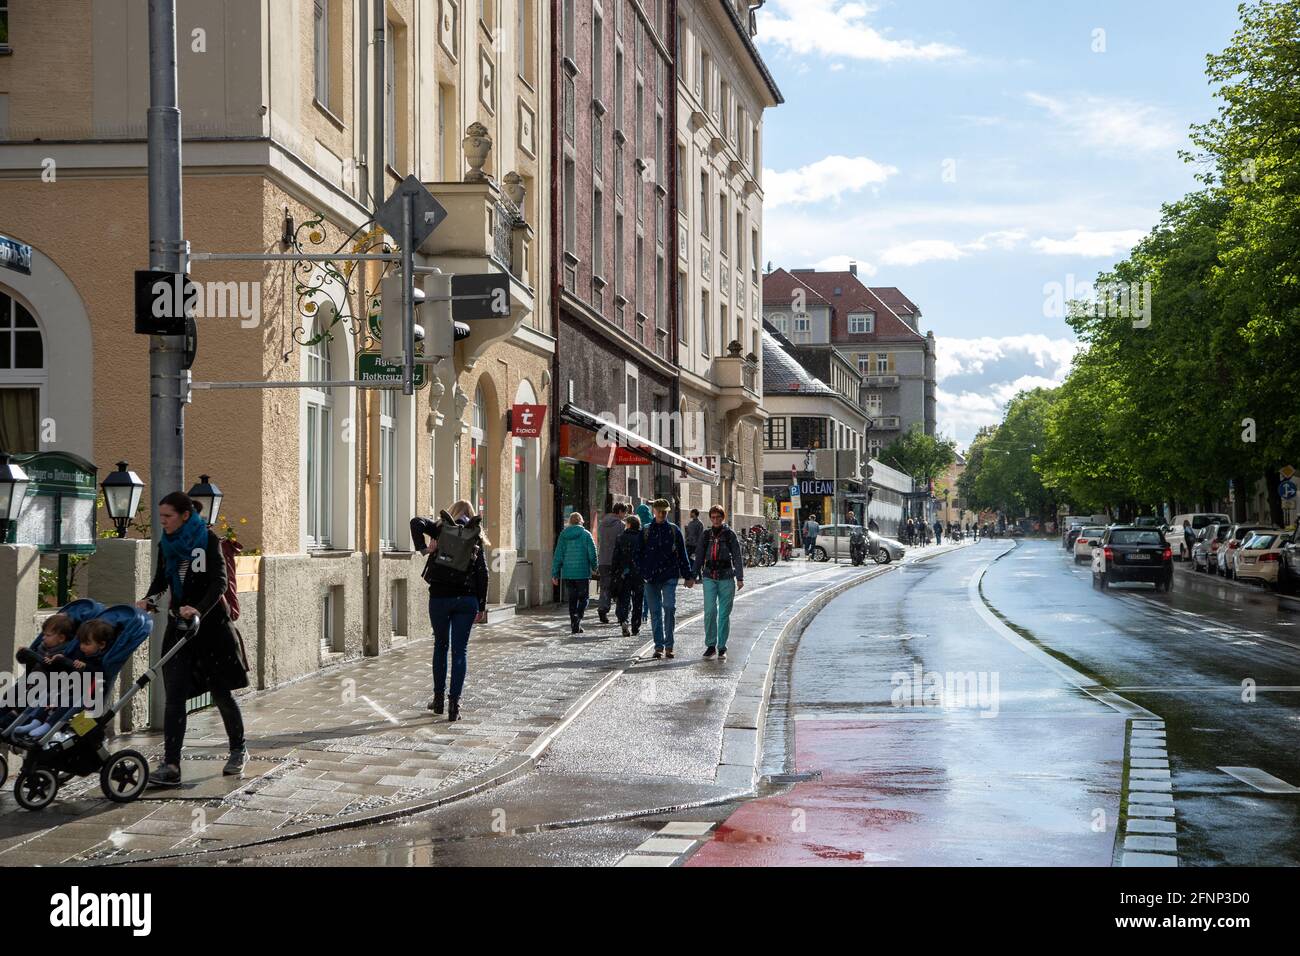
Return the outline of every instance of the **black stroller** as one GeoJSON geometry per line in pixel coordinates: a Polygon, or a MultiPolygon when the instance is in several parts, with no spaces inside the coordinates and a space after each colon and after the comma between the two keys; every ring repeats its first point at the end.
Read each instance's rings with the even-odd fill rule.
{"type": "MultiPolygon", "coordinates": [[[[29,810],[41,810],[51,803],[66,780],[98,773],[103,794],[112,802],[127,803],[136,800],[148,785],[149,767],[146,758],[134,749],[110,753],[105,744],[105,730],[112,719],[138,691],[156,677],[166,662],[179,651],[197,631],[200,623],[197,614],[191,621],[178,620],[178,640],[158,662],[139,676],[121,697],[97,717],[78,707],[64,709],[50,729],[34,742],[15,737],[14,730],[43,710],[29,707],[0,731],[0,742],[25,753],[23,764],[15,782],[14,794],[19,805],[29,810]]],[[[129,604],[104,608],[97,601],[79,600],[61,609],[77,623],[99,617],[114,625],[115,638],[103,658],[103,693],[106,697],[123,663],[148,637],[153,627],[150,615],[129,604]]],[[[8,764],[0,754],[0,787],[8,776],[8,764]]]]}

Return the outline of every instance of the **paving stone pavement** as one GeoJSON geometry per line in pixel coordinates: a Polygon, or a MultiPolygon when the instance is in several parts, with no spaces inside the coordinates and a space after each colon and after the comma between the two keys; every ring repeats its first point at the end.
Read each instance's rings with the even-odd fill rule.
{"type": "MultiPolygon", "coordinates": [[[[17,807],[10,784],[0,795],[0,865],[110,862],[252,842],[322,825],[339,825],[383,811],[458,794],[526,756],[540,736],[556,728],[578,701],[628,662],[650,638],[648,623],[639,636],[622,637],[616,624],[600,626],[593,605],[581,635],[570,634],[566,608],[556,606],[522,614],[506,622],[474,628],[461,719],[452,725],[424,708],[431,693],[431,638],[413,638],[379,657],[346,662],[279,689],[240,698],[252,760],[242,780],[220,775],[228,745],[215,709],[192,715],[187,730],[182,789],[150,792],[131,805],[114,805],[100,794],[98,777],[69,781],[47,809],[35,814],[17,807]]],[[[797,560],[766,569],[747,569],[747,590],[834,566],[797,560]]],[[[119,736],[110,749],[140,749],[156,768],[162,755],[160,734],[119,736]]],[[[678,622],[702,610],[702,589],[678,588],[678,622]]]]}

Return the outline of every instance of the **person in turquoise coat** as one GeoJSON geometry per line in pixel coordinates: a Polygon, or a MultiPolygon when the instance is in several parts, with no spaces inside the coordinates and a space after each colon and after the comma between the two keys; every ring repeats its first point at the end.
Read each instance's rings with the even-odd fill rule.
{"type": "Polygon", "coordinates": [[[572,512],[568,519],[568,525],[560,534],[555,548],[552,565],[552,581],[557,588],[563,579],[568,599],[572,633],[576,634],[585,632],[581,625],[590,596],[590,583],[593,575],[598,569],[597,553],[593,537],[583,525],[584,519],[580,513],[572,512]]]}

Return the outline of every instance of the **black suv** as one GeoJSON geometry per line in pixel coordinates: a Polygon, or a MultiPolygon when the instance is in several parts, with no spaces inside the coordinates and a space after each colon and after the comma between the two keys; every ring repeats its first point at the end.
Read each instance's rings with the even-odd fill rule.
{"type": "Polygon", "coordinates": [[[1114,582],[1137,581],[1152,583],[1157,591],[1170,591],[1173,579],[1172,550],[1158,528],[1130,526],[1114,526],[1107,529],[1103,535],[1098,549],[1094,552],[1093,573],[1093,586],[1104,589],[1114,582]]]}

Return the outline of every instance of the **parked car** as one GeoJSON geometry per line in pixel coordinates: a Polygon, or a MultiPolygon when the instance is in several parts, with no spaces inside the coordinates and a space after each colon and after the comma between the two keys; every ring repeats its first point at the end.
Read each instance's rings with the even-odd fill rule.
{"type": "Polygon", "coordinates": [[[1239,548],[1243,540],[1255,531],[1264,530],[1280,530],[1270,529],[1268,525],[1251,524],[1234,524],[1228,529],[1226,538],[1216,553],[1218,573],[1231,580],[1235,572],[1235,567],[1233,561],[1234,552],[1239,548]]]}
{"type": "Polygon", "coordinates": [[[1274,589],[1278,588],[1281,553],[1285,535],[1280,529],[1270,529],[1263,531],[1257,531],[1245,537],[1233,554],[1233,573],[1238,580],[1252,580],[1274,589]]]}
{"type": "Polygon", "coordinates": [[[1076,532],[1088,524],[1088,519],[1083,516],[1063,516],[1060,520],[1059,524],[1061,537],[1061,541],[1063,549],[1069,550],[1074,543],[1070,537],[1071,532],[1076,532]]]}
{"type": "Polygon", "coordinates": [[[1210,524],[1215,523],[1231,524],[1232,520],[1229,515],[1217,513],[1187,513],[1174,516],[1170,523],[1171,530],[1167,537],[1175,559],[1186,560],[1190,558],[1186,545],[1183,539],[1183,524],[1184,520],[1190,521],[1193,531],[1198,531],[1210,524]]]}
{"type": "Polygon", "coordinates": [[[1192,565],[1194,570],[1200,570],[1209,573],[1216,573],[1217,567],[1217,551],[1226,537],[1229,525],[1217,523],[1208,525],[1197,532],[1197,541],[1191,556],[1192,565]]]}
{"type": "Polygon", "coordinates": [[[1173,579],[1172,549],[1158,528],[1121,525],[1106,529],[1098,546],[1092,553],[1092,571],[1094,587],[1105,589],[1112,583],[1134,581],[1152,583],[1157,591],[1170,591],[1173,579]]]}
{"type": "Polygon", "coordinates": [[[1279,560],[1279,578],[1278,589],[1286,594],[1300,589],[1300,526],[1284,533],[1281,549],[1281,556],[1279,560]]]}
{"type": "Polygon", "coordinates": [[[1164,523],[1162,518],[1155,516],[1138,516],[1133,523],[1134,527],[1159,529],[1164,527],[1164,523]]]}
{"type": "Polygon", "coordinates": [[[1091,560],[1092,556],[1092,549],[1100,543],[1106,529],[1096,525],[1083,528],[1075,540],[1073,547],[1074,562],[1078,563],[1091,560]]]}
{"type": "Polygon", "coordinates": [[[869,539],[873,538],[883,545],[890,561],[901,560],[905,552],[904,546],[894,539],[886,538],[872,532],[867,532],[860,526],[844,524],[840,525],[823,525],[819,532],[812,559],[820,561],[836,560],[840,558],[850,559],[850,538],[853,531],[865,533],[869,539]]]}

